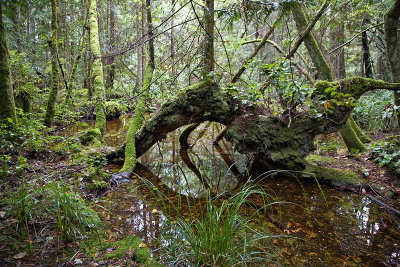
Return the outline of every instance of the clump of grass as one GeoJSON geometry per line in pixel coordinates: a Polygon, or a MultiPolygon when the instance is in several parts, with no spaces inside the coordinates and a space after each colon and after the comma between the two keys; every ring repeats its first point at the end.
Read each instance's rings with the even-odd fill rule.
{"type": "Polygon", "coordinates": [[[178,215],[173,219],[169,219],[169,230],[166,231],[161,238],[163,253],[160,257],[165,264],[175,266],[227,266],[263,263],[270,261],[275,257],[269,240],[273,237],[278,237],[259,233],[252,221],[260,210],[255,210],[253,214],[243,214],[244,207],[249,202],[249,198],[253,196],[264,200],[264,204],[263,208],[267,208],[268,205],[265,200],[272,197],[256,185],[247,183],[235,194],[228,197],[223,194],[213,197],[211,190],[206,190],[205,205],[196,219],[192,214],[188,216],[187,213],[182,214],[179,207],[175,209],[174,203],[166,202],[166,197],[151,184],[150,188],[155,189],[157,198],[161,203],[162,208],[168,207],[169,211],[172,205],[178,215]]]}
{"type": "Polygon", "coordinates": [[[55,224],[56,222],[57,235],[65,245],[75,237],[84,237],[90,229],[97,225],[101,222],[95,211],[86,207],[82,199],[78,197],[76,193],[64,183],[62,182],[59,184],[55,183],[51,183],[47,185],[44,196],[45,196],[46,209],[49,214],[54,216],[55,224]]]}

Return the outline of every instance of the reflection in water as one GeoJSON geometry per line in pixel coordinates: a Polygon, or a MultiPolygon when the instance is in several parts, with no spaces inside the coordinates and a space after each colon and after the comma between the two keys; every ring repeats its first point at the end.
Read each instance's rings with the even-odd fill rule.
{"type": "MultiPolygon", "coordinates": [[[[115,147],[121,145],[125,140],[126,133],[129,125],[128,124],[129,120],[132,116],[132,114],[127,114],[121,119],[117,119],[106,122],[106,132],[104,138],[105,141],[108,146],[115,147]]],[[[77,124],[73,124],[69,126],[66,130],[58,133],[58,135],[66,137],[74,135],[78,132],[86,130],[93,127],[95,122],[93,121],[88,121],[84,123],[77,122],[77,124]]]]}
{"type": "MultiPolygon", "coordinates": [[[[300,184],[298,181],[277,177],[266,177],[261,184],[276,197],[276,201],[288,201],[296,204],[281,204],[276,215],[284,229],[276,228],[267,220],[257,222],[260,229],[276,234],[299,237],[299,239],[277,239],[272,242],[279,247],[279,253],[282,254],[283,264],[294,265],[332,266],[355,265],[400,265],[400,222],[374,203],[367,197],[341,192],[322,186],[326,199],[321,195],[320,188],[314,183],[300,184]]],[[[189,144],[197,143],[188,153],[191,161],[196,167],[201,176],[210,178],[210,184],[214,190],[226,191],[235,187],[239,178],[247,172],[251,159],[245,156],[235,153],[230,145],[221,140],[221,147],[212,147],[214,123],[205,132],[201,125],[192,135],[189,144]],[[193,140],[197,138],[197,132],[203,135],[202,140],[193,140]],[[232,161],[236,169],[229,169],[232,161]]],[[[148,242],[152,242],[159,234],[168,219],[158,211],[160,209],[149,192],[137,191],[139,179],[134,184],[116,189],[107,196],[108,209],[112,211],[117,218],[122,218],[117,223],[124,235],[137,234],[148,242]]],[[[202,183],[184,162],[178,159],[177,150],[177,139],[182,128],[170,134],[164,142],[156,145],[142,157],[141,161],[150,171],[141,166],[135,170],[141,177],[148,177],[151,172],[154,177],[153,184],[160,188],[166,185],[173,190],[167,194],[172,195],[180,192],[186,195],[197,196],[205,192],[202,183]]],[[[187,212],[187,208],[182,208],[182,212],[187,212]]],[[[167,216],[173,218],[173,214],[167,216]]],[[[168,245],[164,239],[164,245],[168,245]]]]}

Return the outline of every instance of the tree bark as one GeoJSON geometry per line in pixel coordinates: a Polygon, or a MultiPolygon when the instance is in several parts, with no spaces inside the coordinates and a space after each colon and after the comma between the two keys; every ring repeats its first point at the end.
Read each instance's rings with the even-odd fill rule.
{"type": "Polygon", "coordinates": [[[80,59],[82,55],[83,54],[87,39],[87,33],[84,28],[84,32],[78,49],[76,55],[75,60],[74,60],[70,76],[69,76],[67,92],[64,103],[66,104],[71,103],[72,103],[72,94],[75,88],[75,77],[78,64],[80,59]]]}
{"type": "MultiPolygon", "coordinates": [[[[391,71],[392,77],[392,82],[400,82],[400,51],[398,30],[399,26],[400,10],[400,0],[396,0],[396,1],[386,14],[384,23],[385,33],[385,38],[387,50],[387,55],[391,71]]],[[[394,91],[394,101],[396,106],[400,107],[400,91],[394,91]]],[[[400,112],[398,109],[398,116],[397,114],[398,122],[398,127],[400,130],[400,112]]]]}
{"type": "MultiPolygon", "coordinates": [[[[143,19],[144,21],[142,10],[142,5],[139,1],[135,3],[136,11],[136,36],[137,40],[141,40],[143,37],[143,19]],[[141,17],[142,19],[139,18],[141,17]]],[[[143,76],[143,45],[139,45],[137,52],[137,88],[142,88],[144,74],[143,76]]],[[[133,93],[135,93],[134,90],[133,93]]]]}
{"type": "Polygon", "coordinates": [[[204,28],[205,32],[204,43],[203,69],[203,79],[206,79],[214,70],[214,27],[215,23],[214,18],[214,0],[205,0],[204,19],[204,28]]]}
{"type": "Polygon", "coordinates": [[[51,30],[51,38],[49,41],[49,45],[51,52],[51,64],[52,68],[51,75],[51,89],[47,104],[47,108],[44,122],[44,126],[51,127],[54,117],[55,113],[55,107],[57,99],[58,90],[59,84],[59,77],[58,54],[58,41],[57,36],[58,26],[57,22],[58,18],[58,13],[57,0],[51,0],[52,11],[51,30]]]}
{"type": "Polygon", "coordinates": [[[363,71],[365,75],[365,77],[369,78],[373,78],[372,67],[371,59],[369,49],[367,32],[365,31],[363,32],[362,33],[362,42],[363,60],[363,71]]]}
{"type": "Polygon", "coordinates": [[[5,34],[5,30],[3,22],[2,8],[2,4],[0,2],[0,121],[10,118],[15,121],[17,120],[16,113],[13,92],[12,86],[10,69],[9,62],[9,54],[6,41],[5,34]]]}
{"type": "Polygon", "coordinates": [[[109,6],[110,4],[109,11],[110,9],[109,20],[109,51],[111,55],[108,57],[107,68],[106,83],[106,87],[109,91],[113,89],[115,72],[115,67],[114,63],[115,59],[114,55],[115,51],[116,34],[115,23],[115,0],[109,0],[109,6]]]}
{"type": "MultiPolygon", "coordinates": [[[[319,75],[318,75],[320,79],[328,81],[333,81],[333,77],[332,70],[325,58],[314,37],[311,31],[305,38],[304,42],[314,64],[317,68],[319,75]]],[[[362,132],[358,129],[353,129],[353,125],[355,127],[358,125],[353,124],[349,121],[344,125],[344,129],[340,131],[342,136],[349,151],[354,150],[359,151],[363,151],[366,149],[356,132],[362,132]]],[[[297,26],[299,30],[303,30],[307,26],[306,17],[302,9],[299,5],[295,5],[292,9],[292,13],[297,26]]]]}
{"type": "MultiPolygon", "coordinates": [[[[304,43],[309,53],[313,63],[317,68],[318,73],[318,77],[320,80],[333,81],[332,71],[316,41],[311,31],[304,37],[304,43]]],[[[303,10],[299,4],[294,4],[292,8],[292,14],[297,26],[299,32],[304,31],[307,26],[307,22],[306,17],[303,10]]]]}

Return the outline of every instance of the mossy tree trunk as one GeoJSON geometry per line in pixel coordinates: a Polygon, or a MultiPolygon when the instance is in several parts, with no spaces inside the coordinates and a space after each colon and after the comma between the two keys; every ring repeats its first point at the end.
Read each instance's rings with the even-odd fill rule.
{"type": "MultiPolygon", "coordinates": [[[[400,51],[398,29],[399,31],[400,6],[400,0],[396,0],[396,1],[386,14],[384,23],[385,33],[385,38],[387,51],[387,55],[391,71],[392,77],[392,82],[400,82],[400,51]]],[[[396,106],[400,107],[400,91],[394,91],[394,101],[396,106]]],[[[397,114],[398,122],[398,127],[400,130],[400,110],[398,110],[398,116],[397,114]]]]}
{"type": "Polygon", "coordinates": [[[102,139],[105,131],[106,126],[105,103],[105,91],[103,75],[103,67],[101,57],[98,27],[97,11],[96,0],[91,0],[90,4],[89,15],[90,41],[91,48],[94,58],[92,72],[93,87],[95,96],[95,112],[96,116],[95,125],[95,130],[98,137],[102,139]]]}
{"type": "Polygon", "coordinates": [[[11,76],[9,62],[9,54],[6,41],[5,34],[5,30],[3,22],[2,9],[2,5],[0,2],[0,121],[10,118],[16,121],[16,113],[13,92],[11,80],[11,76]]]}
{"type": "Polygon", "coordinates": [[[51,0],[52,13],[51,26],[51,38],[49,41],[49,45],[51,52],[51,65],[52,69],[51,74],[51,89],[48,100],[47,104],[47,108],[44,122],[44,126],[51,127],[55,114],[55,107],[57,99],[58,90],[59,84],[59,77],[58,54],[58,46],[57,31],[58,25],[57,27],[58,13],[57,0],[51,0]]]}
{"type": "Polygon", "coordinates": [[[152,24],[151,7],[151,0],[146,0],[146,9],[147,25],[149,40],[148,50],[149,54],[149,59],[145,71],[141,93],[139,101],[135,109],[134,117],[132,121],[128,130],[125,147],[125,159],[124,164],[120,172],[131,172],[135,168],[137,160],[135,136],[137,131],[141,128],[144,120],[144,115],[146,111],[146,103],[148,99],[149,95],[150,88],[155,67],[154,49],[153,34],[152,24]]]}
{"type": "MultiPolygon", "coordinates": [[[[325,58],[315,39],[311,31],[304,39],[304,43],[309,53],[313,63],[317,67],[318,75],[318,79],[320,80],[333,81],[333,76],[331,68],[325,58]]],[[[306,17],[302,8],[299,4],[294,4],[292,8],[292,14],[295,21],[297,27],[300,32],[305,30],[308,24],[306,17]]]]}
{"type": "MultiPolygon", "coordinates": [[[[304,39],[304,43],[311,57],[312,61],[317,68],[318,72],[318,78],[324,80],[329,81],[333,81],[333,76],[332,69],[329,65],[324,56],[311,31],[304,39]]],[[[347,121],[343,128],[340,132],[345,143],[349,151],[353,150],[362,151],[366,149],[365,146],[357,134],[358,133],[364,135],[355,123],[350,122],[352,121],[347,121]]],[[[292,7],[292,11],[293,17],[299,30],[299,31],[303,31],[307,26],[307,20],[303,10],[300,5],[297,4],[292,7]]]]}

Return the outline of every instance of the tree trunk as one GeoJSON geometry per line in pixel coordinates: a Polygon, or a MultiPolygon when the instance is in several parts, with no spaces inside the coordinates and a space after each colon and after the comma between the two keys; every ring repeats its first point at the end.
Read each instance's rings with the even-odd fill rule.
{"type": "MultiPolygon", "coordinates": [[[[327,62],[311,31],[304,39],[304,43],[309,53],[313,63],[317,67],[318,75],[318,79],[320,80],[333,81],[333,77],[331,68],[327,62]]],[[[298,29],[300,32],[305,30],[307,26],[307,22],[306,17],[303,10],[299,4],[294,4],[292,8],[292,13],[298,29]]]]}
{"type": "Polygon", "coordinates": [[[136,133],[141,127],[143,123],[144,119],[144,115],[146,111],[146,103],[148,99],[149,95],[150,88],[155,67],[154,49],[153,34],[152,23],[151,8],[151,4],[150,0],[146,0],[146,9],[147,23],[148,35],[150,39],[148,44],[149,60],[147,64],[141,92],[139,101],[135,109],[135,114],[133,119],[128,130],[126,141],[125,158],[124,164],[120,172],[131,172],[135,168],[137,159],[136,152],[136,146],[135,137],[136,133]]]}
{"type": "Polygon", "coordinates": [[[94,58],[92,71],[93,83],[93,87],[95,95],[95,101],[96,105],[95,110],[96,117],[95,124],[95,128],[93,134],[97,135],[97,137],[103,139],[104,132],[106,127],[105,104],[105,90],[103,76],[103,67],[101,57],[98,27],[97,12],[96,0],[91,0],[89,15],[90,39],[90,44],[91,48],[94,58]]]}
{"type": "Polygon", "coordinates": [[[337,47],[342,46],[342,47],[333,54],[332,53],[331,59],[332,65],[336,79],[343,79],[346,77],[345,60],[344,45],[343,47],[345,37],[344,28],[344,24],[342,21],[337,27],[336,29],[332,30],[331,37],[332,46],[331,48],[333,49],[337,47]]]}
{"type": "Polygon", "coordinates": [[[363,72],[367,78],[373,78],[372,67],[371,59],[369,49],[367,33],[365,30],[363,33],[362,31],[362,42],[363,60],[363,72]]]}
{"type": "MultiPolygon", "coordinates": [[[[176,93],[177,89],[177,82],[175,78],[176,73],[175,68],[175,39],[174,41],[175,35],[175,28],[173,27],[175,23],[175,14],[174,16],[175,10],[175,0],[171,0],[172,7],[171,12],[173,14],[171,17],[171,30],[170,47],[171,67],[171,75],[173,78],[173,82],[171,85],[172,89],[173,87],[173,92],[176,93]]],[[[163,87],[161,87],[161,105],[163,102],[163,98],[164,96],[163,87]]]]}
{"type": "Polygon", "coordinates": [[[58,45],[57,33],[58,25],[57,27],[58,13],[57,0],[51,0],[52,11],[51,30],[51,38],[49,41],[49,45],[51,53],[51,64],[52,68],[51,75],[51,89],[47,104],[47,108],[44,122],[44,126],[51,127],[54,117],[55,113],[55,107],[57,99],[58,90],[59,84],[59,77],[58,54],[58,50],[57,43],[58,45]]]}
{"type": "MultiPolygon", "coordinates": [[[[137,40],[143,40],[143,20],[144,20],[142,12],[142,5],[139,1],[135,3],[136,11],[136,26],[137,40]]],[[[137,51],[137,88],[142,88],[143,80],[143,45],[139,44],[137,51]]],[[[134,95],[135,91],[133,91],[134,95]]]]}
{"type": "Polygon", "coordinates": [[[203,79],[206,79],[214,70],[214,23],[215,25],[214,17],[214,0],[205,0],[204,19],[204,28],[205,32],[204,45],[203,68],[203,79]]]}
{"type": "MultiPolygon", "coordinates": [[[[399,25],[400,11],[400,0],[396,0],[396,1],[386,14],[384,23],[385,33],[385,38],[387,50],[387,54],[392,76],[392,82],[400,82],[400,51],[398,29],[399,25]]],[[[394,101],[396,106],[400,107],[400,91],[394,91],[394,101]]],[[[400,130],[400,110],[398,110],[398,116],[397,114],[398,122],[398,127],[400,130]]]]}
{"type": "Polygon", "coordinates": [[[78,64],[84,50],[86,44],[87,38],[87,32],[84,30],[83,36],[82,36],[80,44],[74,61],[73,64],[70,76],[68,82],[68,90],[65,98],[65,102],[63,103],[67,104],[72,102],[72,95],[73,91],[75,88],[75,76],[78,64]]]}
{"type": "Polygon", "coordinates": [[[115,25],[115,0],[109,0],[109,6],[110,4],[109,11],[110,9],[109,20],[109,51],[112,55],[108,57],[107,64],[108,64],[107,68],[106,83],[106,87],[109,92],[113,89],[114,80],[115,72],[115,67],[114,63],[115,59],[113,55],[115,51],[116,34],[115,25]]]}
{"type": "MultiPolygon", "coordinates": [[[[327,62],[312,33],[310,32],[304,40],[305,45],[309,53],[314,64],[317,68],[319,78],[323,80],[329,81],[333,81],[332,69],[327,62]]],[[[350,121],[345,124],[343,131],[341,129],[341,134],[349,151],[354,150],[362,151],[365,150],[365,147],[359,138],[354,130],[350,121]]],[[[303,31],[307,27],[307,23],[305,14],[300,6],[296,4],[292,9],[292,13],[297,26],[299,29],[299,31],[303,31]]]]}
{"type": "Polygon", "coordinates": [[[2,9],[2,5],[0,2],[0,121],[10,118],[16,122],[16,113],[13,93],[9,63],[9,55],[5,35],[5,29],[3,23],[2,9]]]}

